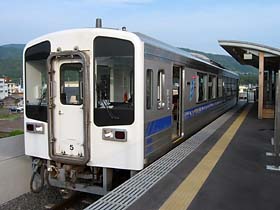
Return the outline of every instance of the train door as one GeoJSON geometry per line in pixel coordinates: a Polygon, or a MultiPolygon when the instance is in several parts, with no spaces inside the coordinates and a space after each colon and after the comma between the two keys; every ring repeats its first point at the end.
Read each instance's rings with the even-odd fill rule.
{"type": "Polygon", "coordinates": [[[85,79],[85,65],[80,58],[59,59],[59,57],[55,57],[50,64],[52,69],[50,79],[50,94],[49,96],[50,104],[52,104],[50,116],[50,132],[49,132],[51,144],[49,145],[51,150],[51,158],[53,159],[57,158],[61,162],[83,164],[88,161],[87,146],[87,125],[86,120],[88,112],[88,107],[84,105],[88,99],[84,101],[84,90],[87,90],[84,83],[85,79]]]}
{"type": "Polygon", "coordinates": [[[174,140],[180,138],[182,133],[182,88],[183,86],[182,81],[183,71],[181,67],[177,66],[173,66],[172,87],[172,115],[173,119],[172,130],[172,139],[174,140]]]}

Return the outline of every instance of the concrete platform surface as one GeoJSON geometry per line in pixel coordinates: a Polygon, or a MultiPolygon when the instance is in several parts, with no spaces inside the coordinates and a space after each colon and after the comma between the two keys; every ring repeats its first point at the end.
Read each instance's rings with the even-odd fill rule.
{"type": "Polygon", "coordinates": [[[30,191],[29,186],[32,171],[31,158],[24,155],[24,138],[22,134],[18,136],[11,137],[5,138],[1,138],[0,141],[0,204],[4,203],[21,195],[25,193],[30,191]]]}
{"type": "MultiPolygon", "coordinates": [[[[279,194],[280,190],[280,172],[266,171],[266,164],[272,164],[272,159],[265,156],[265,153],[272,150],[270,140],[273,135],[273,119],[257,120],[257,104],[255,104],[235,134],[227,147],[202,186],[188,207],[181,209],[198,210],[254,210],[259,209],[280,210],[280,204],[279,194]]],[[[133,210],[153,210],[162,208],[163,205],[178,188],[183,182],[192,172],[195,167],[200,163],[202,159],[212,148],[223,135],[236,119],[240,113],[237,113],[220,128],[194,152],[167,175],[138,200],[127,209],[133,210]]],[[[186,199],[189,195],[185,194],[181,194],[179,199],[186,199]]]]}
{"type": "Polygon", "coordinates": [[[1,138],[0,141],[0,162],[4,160],[21,156],[25,154],[24,147],[24,135],[18,135],[13,137],[1,138]]]}
{"type": "Polygon", "coordinates": [[[4,203],[21,195],[30,191],[29,184],[32,171],[31,160],[29,157],[25,156],[21,156],[19,157],[13,158],[6,160],[0,162],[0,204],[4,203]]]}

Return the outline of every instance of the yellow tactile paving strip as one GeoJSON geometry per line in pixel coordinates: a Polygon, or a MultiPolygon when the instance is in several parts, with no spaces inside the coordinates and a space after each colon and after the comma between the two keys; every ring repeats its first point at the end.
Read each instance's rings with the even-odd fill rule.
{"type": "Polygon", "coordinates": [[[223,135],[212,148],[204,157],[201,161],[185,179],[179,186],[170,196],[161,207],[160,210],[186,210],[189,206],[199,191],[213,169],[227,147],[233,138],[239,128],[245,119],[250,110],[252,106],[248,105],[223,135]]]}

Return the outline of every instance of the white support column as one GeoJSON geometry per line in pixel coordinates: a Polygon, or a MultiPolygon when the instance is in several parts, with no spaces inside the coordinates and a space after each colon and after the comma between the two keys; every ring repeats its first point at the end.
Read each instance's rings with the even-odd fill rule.
{"type": "Polygon", "coordinates": [[[267,73],[269,73],[269,101],[272,105],[273,104],[272,97],[272,77],[273,71],[271,70],[267,73]]]}
{"type": "Polygon", "coordinates": [[[275,78],[276,85],[275,102],[275,112],[274,131],[274,137],[272,141],[273,143],[273,153],[269,153],[273,156],[274,156],[274,165],[268,165],[265,167],[269,170],[280,171],[279,155],[280,147],[280,106],[280,70],[275,78]]]}
{"type": "Polygon", "coordinates": [[[259,52],[259,89],[258,106],[258,119],[262,119],[263,117],[263,95],[264,79],[264,54],[263,52],[259,52]]]}

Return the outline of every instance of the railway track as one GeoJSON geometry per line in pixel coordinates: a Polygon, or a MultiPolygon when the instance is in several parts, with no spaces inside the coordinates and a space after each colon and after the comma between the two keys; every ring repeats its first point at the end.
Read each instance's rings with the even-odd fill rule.
{"type": "Polygon", "coordinates": [[[79,210],[83,209],[94,202],[95,201],[101,197],[99,196],[86,193],[77,192],[71,191],[72,192],[68,192],[64,197],[63,195],[63,200],[57,203],[53,204],[49,204],[45,206],[45,209],[52,210],[79,210]]]}

